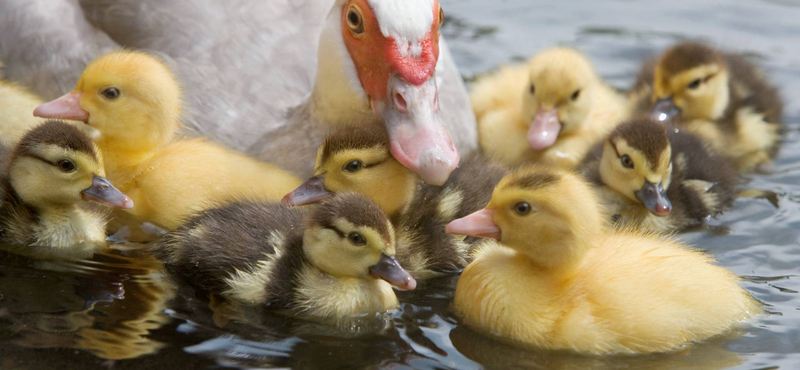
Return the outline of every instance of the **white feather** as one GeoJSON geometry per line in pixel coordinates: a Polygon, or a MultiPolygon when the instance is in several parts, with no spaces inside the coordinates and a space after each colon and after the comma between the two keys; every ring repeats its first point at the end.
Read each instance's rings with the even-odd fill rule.
{"type": "Polygon", "coordinates": [[[376,17],[383,35],[395,39],[400,54],[404,56],[410,55],[417,56],[421,55],[422,48],[420,43],[430,30],[434,19],[433,0],[367,0],[376,17]]]}

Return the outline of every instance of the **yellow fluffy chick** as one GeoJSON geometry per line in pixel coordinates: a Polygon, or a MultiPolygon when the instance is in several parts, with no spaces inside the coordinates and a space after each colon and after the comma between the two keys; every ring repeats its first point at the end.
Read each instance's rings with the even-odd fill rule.
{"type": "Polygon", "coordinates": [[[535,162],[567,168],[575,167],[595,142],[609,132],[621,121],[627,118],[628,104],[621,95],[600,80],[587,57],[576,51],[566,48],[553,48],[541,52],[533,57],[526,65],[510,66],[478,80],[472,87],[471,101],[478,121],[481,148],[487,156],[513,165],[528,162],[535,162]]]}
{"type": "Polygon", "coordinates": [[[447,230],[452,233],[498,239],[500,244],[490,243],[478,251],[474,262],[467,267],[459,280],[455,295],[454,309],[467,325],[518,345],[546,349],[568,349],[591,354],[622,353],[646,353],[667,351],[723,333],[761,311],[758,302],[736,284],[740,280],[726,269],[714,265],[712,258],[671,238],[629,231],[609,231],[603,227],[603,216],[590,186],[572,172],[530,166],[505,177],[498,185],[487,208],[450,223],[447,230]]]}
{"type": "Polygon", "coordinates": [[[34,113],[42,117],[58,117],[83,121],[101,132],[97,142],[106,157],[106,169],[109,179],[133,198],[136,205],[131,212],[140,219],[170,230],[179,226],[185,219],[201,210],[236,199],[278,200],[301,183],[297,178],[285,171],[224,148],[201,138],[182,140],[174,139],[180,112],[181,92],[175,77],[165,65],[154,57],[141,52],[119,51],[102,56],[87,66],[73,91],[56,100],[39,106],[34,113]]]}
{"type": "Polygon", "coordinates": [[[630,95],[639,113],[649,112],[657,119],[669,122],[687,130],[702,138],[715,149],[733,160],[741,172],[771,170],[772,160],[777,153],[783,132],[782,122],[783,103],[778,91],[757,67],[741,55],[722,52],[702,43],[688,41],[679,43],[666,50],[656,61],[644,64],[630,95]]]}
{"type": "Polygon", "coordinates": [[[0,80],[0,118],[0,144],[7,146],[12,146],[29,130],[41,122],[43,120],[34,117],[32,113],[34,109],[42,103],[41,99],[21,87],[6,81],[0,80]]]}

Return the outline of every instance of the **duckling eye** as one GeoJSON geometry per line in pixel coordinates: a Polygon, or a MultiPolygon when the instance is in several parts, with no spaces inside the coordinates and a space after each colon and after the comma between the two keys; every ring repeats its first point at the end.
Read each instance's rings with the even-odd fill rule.
{"type": "Polygon", "coordinates": [[[620,158],[622,165],[626,168],[632,169],[634,168],[634,164],[631,158],[626,154],[624,156],[623,154],[620,158]]]}
{"type": "Polygon", "coordinates": [[[535,93],[535,88],[534,84],[531,84],[530,87],[530,93],[533,94],[535,93]]]}
{"type": "Polygon", "coordinates": [[[345,165],[343,168],[344,171],[349,172],[356,172],[360,171],[363,167],[363,163],[361,161],[357,160],[353,160],[345,165]]]}
{"type": "Polygon", "coordinates": [[[362,246],[366,244],[366,239],[360,234],[356,232],[352,232],[347,235],[347,236],[350,243],[356,246],[362,246]]]}
{"type": "Polygon", "coordinates": [[[68,173],[74,172],[77,168],[77,166],[71,161],[67,159],[63,159],[56,162],[56,164],[57,168],[63,172],[68,173]]]}
{"type": "Polygon", "coordinates": [[[513,208],[514,212],[518,214],[519,215],[526,215],[531,212],[531,207],[529,203],[525,202],[520,202],[516,204],[515,204],[513,208]]]}
{"type": "Polygon", "coordinates": [[[698,88],[702,82],[701,79],[696,79],[687,85],[687,88],[693,90],[698,88]]]}
{"type": "Polygon", "coordinates": [[[443,25],[444,21],[444,13],[442,7],[440,7],[439,12],[439,27],[441,27],[443,25]]]}
{"type": "Polygon", "coordinates": [[[114,87],[110,87],[102,91],[101,94],[106,98],[110,100],[114,100],[120,96],[120,91],[114,87]]]}
{"type": "Polygon", "coordinates": [[[351,32],[355,34],[363,34],[365,30],[363,22],[362,16],[358,8],[352,5],[348,10],[346,17],[347,24],[351,32]]]}
{"type": "Polygon", "coordinates": [[[581,90],[576,90],[571,96],[571,100],[573,101],[577,100],[580,95],[581,90]]]}

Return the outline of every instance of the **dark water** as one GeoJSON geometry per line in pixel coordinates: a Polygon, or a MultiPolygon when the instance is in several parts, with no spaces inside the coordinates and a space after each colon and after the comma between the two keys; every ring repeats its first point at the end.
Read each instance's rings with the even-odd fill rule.
{"type": "Polygon", "coordinates": [[[213,302],[176,287],[160,273],[155,261],[127,256],[134,252],[119,252],[80,262],[35,261],[6,254],[0,255],[0,369],[193,369],[216,368],[409,368],[658,369],[800,369],[800,245],[800,150],[798,127],[800,120],[800,1],[688,1],[535,1],[441,0],[448,18],[443,32],[466,79],[505,63],[523,59],[543,47],[559,44],[576,47],[590,55],[600,73],[614,85],[624,88],[629,84],[641,58],[649,56],[678,39],[696,36],[727,48],[751,54],[780,86],[785,100],[789,133],[772,176],[753,176],[742,186],[776,192],[778,208],[766,199],[740,199],[732,210],[703,228],[680,237],[717,257],[721,264],[747,279],[743,286],[768,305],[771,315],[763,316],[739,332],[669,354],[650,356],[584,357],[568,353],[521,351],[489,340],[460,325],[449,309],[457,277],[423,282],[416,291],[398,294],[403,304],[397,312],[377,318],[362,318],[339,328],[284,318],[278,314],[213,302]]]}

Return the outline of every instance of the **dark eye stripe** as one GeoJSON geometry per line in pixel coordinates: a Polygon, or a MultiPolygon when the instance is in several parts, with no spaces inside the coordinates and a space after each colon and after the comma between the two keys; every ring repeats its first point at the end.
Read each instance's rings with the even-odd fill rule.
{"type": "Polygon", "coordinates": [[[50,161],[40,156],[33,154],[27,154],[24,156],[30,157],[36,159],[53,166],[56,166],[56,163],[50,161]]]}
{"type": "Polygon", "coordinates": [[[342,238],[346,237],[346,233],[345,233],[334,226],[332,225],[324,225],[323,228],[331,230],[335,232],[342,238]]]}

